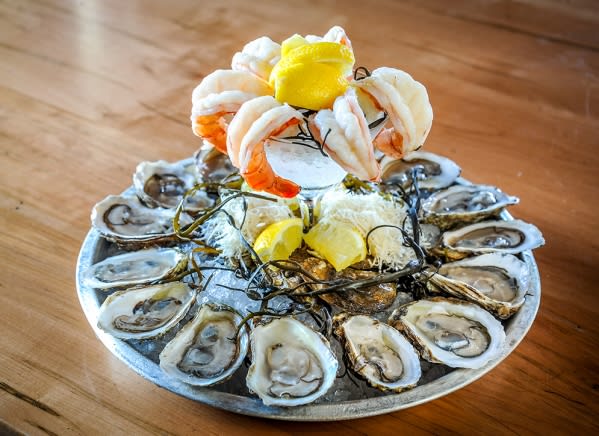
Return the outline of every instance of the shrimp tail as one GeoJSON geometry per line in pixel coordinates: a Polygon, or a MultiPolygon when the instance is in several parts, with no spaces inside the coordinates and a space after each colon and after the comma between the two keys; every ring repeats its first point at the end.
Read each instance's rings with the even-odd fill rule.
{"type": "Polygon", "coordinates": [[[300,186],[289,180],[281,178],[277,178],[272,186],[267,189],[266,188],[266,192],[277,195],[284,198],[293,198],[299,194],[300,190],[300,186]]]}
{"type": "Polygon", "coordinates": [[[373,142],[374,146],[384,154],[393,158],[400,159],[405,156],[404,144],[402,135],[400,134],[392,128],[385,128],[377,135],[373,142]]]}
{"type": "Polygon", "coordinates": [[[209,115],[192,117],[192,127],[194,134],[204,139],[215,147],[219,151],[227,155],[227,133],[226,131],[227,127],[222,117],[224,115],[219,113],[215,115],[209,115]]]}
{"type": "Polygon", "coordinates": [[[273,172],[272,168],[266,159],[266,155],[263,151],[263,146],[259,145],[260,152],[253,152],[252,159],[247,168],[241,171],[242,176],[251,188],[260,191],[266,192],[286,198],[294,198],[300,191],[300,186],[291,181],[278,176],[273,172]]]}

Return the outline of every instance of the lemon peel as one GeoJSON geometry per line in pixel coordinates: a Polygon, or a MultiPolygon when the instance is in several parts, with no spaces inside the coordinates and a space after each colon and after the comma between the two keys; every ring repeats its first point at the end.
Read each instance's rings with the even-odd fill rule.
{"type": "Polygon", "coordinates": [[[269,81],[275,90],[275,98],[279,101],[295,106],[315,110],[331,107],[337,97],[345,92],[349,84],[347,78],[351,73],[355,59],[351,48],[341,44],[332,42],[318,42],[310,43],[299,35],[294,35],[283,42],[281,50],[282,57],[272,70],[269,81]]]}
{"type": "Polygon", "coordinates": [[[275,83],[275,97],[278,101],[285,102],[293,106],[316,110],[323,108],[332,106],[337,96],[342,95],[348,87],[348,83],[340,73],[338,68],[325,64],[319,64],[317,63],[308,65],[304,64],[296,64],[284,70],[284,74],[281,75],[275,83]]]}

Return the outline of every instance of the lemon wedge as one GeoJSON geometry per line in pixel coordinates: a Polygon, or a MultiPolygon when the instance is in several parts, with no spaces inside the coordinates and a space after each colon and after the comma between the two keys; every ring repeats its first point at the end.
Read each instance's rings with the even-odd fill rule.
{"type": "Polygon", "coordinates": [[[352,50],[348,47],[339,43],[329,42],[317,42],[315,43],[299,45],[291,49],[283,57],[287,62],[296,63],[325,63],[338,64],[342,69],[345,68],[345,72],[349,74],[353,65],[355,60],[352,50]],[[351,69],[347,70],[348,66],[351,69]]]}
{"type": "Polygon", "coordinates": [[[275,97],[278,101],[285,102],[291,105],[308,109],[317,110],[328,107],[332,107],[336,97],[343,94],[347,88],[348,83],[340,73],[338,68],[325,64],[317,64],[299,64],[293,65],[284,70],[275,83],[275,97]]]}
{"type": "Polygon", "coordinates": [[[346,223],[332,220],[322,219],[304,236],[304,240],[308,246],[317,252],[327,260],[338,272],[357,262],[364,260],[366,256],[366,243],[360,232],[353,225],[346,223]]]}
{"type": "Polygon", "coordinates": [[[276,260],[287,260],[292,253],[301,245],[302,241],[303,221],[299,218],[289,218],[269,225],[262,231],[256,239],[253,246],[261,261],[266,262],[276,260]]]}
{"type": "Polygon", "coordinates": [[[330,42],[322,42],[308,43],[302,36],[295,35],[283,42],[281,51],[282,57],[272,70],[269,80],[271,85],[275,88],[275,99],[296,106],[314,110],[331,107],[336,97],[344,93],[348,86],[347,78],[351,73],[354,62],[354,55],[350,48],[342,44],[330,42]]]}

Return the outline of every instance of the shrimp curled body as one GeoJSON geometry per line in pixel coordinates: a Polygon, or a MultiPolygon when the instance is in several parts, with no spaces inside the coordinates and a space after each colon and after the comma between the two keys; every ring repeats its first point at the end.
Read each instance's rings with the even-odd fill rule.
{"type": "Polygon", "coordinates": [[[313,119],[314,130],[318,140],[331,158],[347,171],[364,180],[376,181],[380,180],[380,167],[374,156],[374,149],[367,123],[363,112],[358,103],[355,90],[351,88],[343,95],[334,100],[333,110],[320,110],[313,119]]]}
{"type": "Polygon", "coordinates": [[[193,132],[215,146],[220,151],[226,154],[227,116],[231,116],[237,112],[243,103],[259,96],[272,94],[272,89],[267,82],[246,71],[216,70],[205,78],[193,91],[192,100],[193,104],[191,118],[193,132]]]}
{"type": "Polygon", "coordinates": [[[374,140],[374,146],[387,155],[396,158],[400,158],[422,146],[431,128],[433,117],[433,113],[426,89],[422,84],[416,81],[407,73],[398,69],[383,67],[375,70],[369,77],[356,81],[354,85],[368,95],[379,109],[386,112],[392,127],[383,129],[374,140]]]}
{"type": "Polygon", "coordinates": [[[241,174],[250,187],[256,190],[263,191],[286,198],[293,198],[300,192],[300,187],[292,181],[282,178],[275,173],[268,161],[264,147],[264,143],[268,138],[276,136],[291,126],[303,121],[302,114],[288,105],[280,103],[271,96],[262,96],[249,101],[242,105],[230,124],[228,132],[227,151],[233,165],[239,168],[241,174]]]}

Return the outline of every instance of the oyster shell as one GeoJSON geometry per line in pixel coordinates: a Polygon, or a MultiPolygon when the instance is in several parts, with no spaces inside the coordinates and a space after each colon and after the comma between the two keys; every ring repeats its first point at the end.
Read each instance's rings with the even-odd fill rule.
{"type": "Polygon", "coordinates": [[[321,335],[294,318],[286,317],[274,319],[253,329],[250,336],[252,360],[246,379],[248,388],[259,396],[266,405],[289,406],[296,406],[310,403],[326,393],[335,381],[338,363],[327,340],[321,335]]]}
{"type": "Polygon", "coordinates": [[[475,222],[498,214],[504,207],[519,203],[519,198],[507,195],[494,186],[482,185],[456,185],[440,191],[436,191],[422,203],[423,218],[425,222],[436,225],[443,229],[449,228],[460,222],[465,223],[475,222]]]}
{"type": "MultiPolygon", "coordinates": [[[[194,187],[198,180],[197,168],[192,160],[188,160],[172,163],[161,160],[154,162],[141,162],[137,167],[133,177],[133,182],[138,196],[146,205],[153,207],[174,208],[178,206],[184,195],[188,190],[194,187]]],[[[184,210],[193,212],[201,210],[211,206],[214,202],[202,190],[186,198],[184,210]]]]}
{"type": "Polygon", "coordinates": [[[381,162],[382,176],[382,181],[389,183],[396,183],[405,188],[411,183],[408,175],[411,169],[417,166],[423,167],[423,171],[420,172],[419,185],[420,189],[433,190],[444,188],[454,183],[461,171],[460,167],[454,162],[447,158],[433,153],[419,151],[415,151],[402,159],[396,159],[388,157],[384,157],[381,162]]]}
{"type": "Polygon", "coordinates": [[[241,323],[242,317],[231,307],[223,305],[203,304],[194,318],[182,328],[172,340],[168,343],[160,354],[160,366],[165,373],[188,384],[198,386],[210,386],[228,379],[239,367],[245,358],[248,348],[248,338],[247,327],[243,326],[236,338],[237,326],[241,323]]]}
{"type": "Polygon", "coordinates": [[[185,269],[187,265],[188,256],[180,250],[175,248],[152,248],[133,252],[126,253],[106,258],[102,261],[91,266],[85,273],[83,280],[83,285],[97,289],[107,289],[127,287],[168,279],[185,269]]]}
{"type": "Polygon", "coordinates": [[[451,367],[468,368],[479,368],[485,365],[490,361],[500,356],[505,338],[505,333],[502,325],[488,312],[474,304],[455,299],[433,298],[426,300],[419,300],[402,306],[394,311],[389,319],[389,324],[404,333],[420,351],[422,357],[431,362],[444,364],[451,367]]]}
{"type": "Polygon", "coordinates": [[[136,288],[117,292],[109,296],[100,307],[97,326],[101,329],[115,337],[122,339],[143,339],[158,336],[163,334],[175,325],[183,318],[195,300],[195,292],[186,283],[178,282],[173,282],[149,287],[136,288]]]}
{"type": "MultiPolygon", "coordinates": [[[[91,216],[92,226],[101,233],[103,237],[127,249],[134,249],[154,244],[162,244],[171,243],[178,240],[173,228],[174,209],[150,208],[144,206],[136,196],[120,196],[110,195],[94,206],[91,216]]],[[[181,225],[186,225],[192,221],[186,214],[181,214],[180,221],[181,225]]]]}
{"type": "MultiPolygon", "coordinates": [[[[320,294],[319,298],[345,311],[353,313],[370,313],[382,311],[392,304],[397,294],[397,285],[393,283],[381,283],[358,291],[349,289],[339,293],[334,292],[326,294],[320,294]]],[[[325,281],[340,279],[351,279],[355,280],[373,278],[379,274],[373,271],[350,268],[337,272],[327,261],[310,255],[304,251],[298,249],[290,259],[300,263],[303,268],[317,279],[325,281]]],[[[287,279],[289,287],[294,288],[302,282],[297,275],[295,280],[287,279]]],[[[311,289],[318,290],[324,288],[324,285],[312,284],[311,289]]],[[[302,293],[305,289],[299,289],[302,293]]]]}
{"type": "Polygon", "coordinates": [[[464,298],[480,305],[503,319],[507,318],[514,314],[524,303],[529,284],[529,271],[526,264],[511,254],[490,253],[459,261],[443,264],[435,274],[431,274],[426,286],[433,292],[441,290],[460,298],[464,298]]]}
{"type": "Polygon", "coordinates": [[[499,220],[496,221],[485,221],[480,223],[469,225],[453,231],[445,232],[442,237],[442,245],[441,252],[450,259],[460,259],[473,254],[480,254],[496,252],[510,254],[516,254],[542,246],[545,242],[538,227],[520,220],[505,221],[499,220]]]}
{"type": "Polygon", "coordinates": [[[439,245],[441,237],[441,232],[440,228],[432,224],[420,224],[420,233],[421,231],[420,240],[420,244],[425,250],[429,250],[433,249],[439,245]]]}
{"type": "Polygon", "coordinates": [[[421,376],[420,360],[412,345],[396,329],[373,318],[364,315],[350,316],[346,314],[335,316],[335,333],[344,345],[348,357],[353,369],[365,378],[372,386],[382,390],[390,390],[398,392],[416,385],[421,376]]]}
{"type": "Polygon", "coordinates": [[[199,177],[202,182],[211,182],[220,183],[225,177],[238,172],[238,168],[234,167],[229,158],[226,154],[220,152],[212,146],[207,146],[203,145],[194,155],[195,162],[199,176],[199,177]]]}

